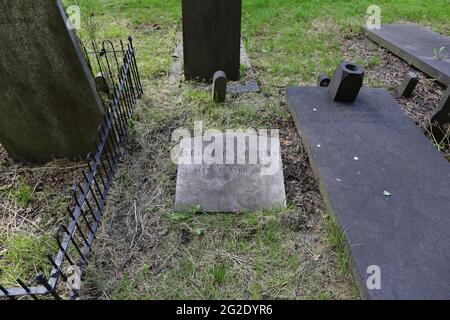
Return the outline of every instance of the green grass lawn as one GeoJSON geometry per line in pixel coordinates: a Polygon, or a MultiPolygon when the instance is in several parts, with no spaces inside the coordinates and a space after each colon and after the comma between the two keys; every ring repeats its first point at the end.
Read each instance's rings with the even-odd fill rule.
{"type": "MultiPolygon", "coordinates": [[[[93,1],[79,0],[84,18],[82,37],[94,36],[98,39],[115,38],[125,39],[130,34],[134,36],[140,68],[145,88],[145,94],[133,122],[129,151],[118,173],[108,212],[94,250],[86,281],[85,297],[120,299],[199,299],[210,298],[235,299],[244,298],[325,299],[329,298],[352,299],[359,297],[351,276],[342,231],[333,224],[324,207],[284,101],[284,86],[301,83],[314,84],[317,74],[323,71],[330,73],[343,58],[342,40],[360,35],[367,8],[374,1],[357,1],[243,0],[243,38],[263,91],[259,94],[248,94],[231,98],[222,106],[211,102],[207,91],[193,83],[169,84],[168,74],[172,60],[172,52],[181,36],[180,0],[105,0],[93,1]],[[194,121],[201,121],[209,128],[280,128],[283,138],[289,208],[280,212],[263,212],[239,215],[201,215],[193,213],[174,214],[173,209],[176,172],[176,166],[170,162],[170,133],[181,126],[192,128],[194,121]],[[190,239],[180,242],[180,235],[190,239]],[[162,29],[151,28],[158,23],[162,29]]],[[[409,21],[431,26],[437,31],[450,34],[450,7],[447,0],[424,1],[401,0],[376,2],[382,9],[382,22],[409,21]]],[[[379,63],[376,58],[358,61],[366,66],[379,63]]]]}
{"type": "MultiPolygon", "coordinates": [[[[253,62],[257,69],[262,81],[268,84],[286,85],[295,84],[299,81],[312,82],[318,72],[325,71],[331,73],[342,58],[340,38],[361,33],[361,26],[365,23],[366,9],[373,4],[377,4],[382,10],[382,23],[405,21],[416,22],[430,27],[439,32],[450,34],[448,19],[450,12],[450,7],[447,0],[428,0],[420,1],[410,0],[388,1],[342,1],[313,0],[309,1],[295,0],[243,0],[243,36],[253,62]]],[[[180,28],[181,0],[132,0],[128,1],[116,0],[77,0],[86,9],[82,12],[97,14],[94,21],[98,21],[101,31],[97,34],[99,38],[123,38],[130,34],[141,40],[141,63],[146,66],[145,73],[150,76],[157,76],[167,71],[170,61],[171,39],[180,28]],[[161,32],[152,32],[149,27],[155,23],[161,24],[162,28],[161,32]]]]}

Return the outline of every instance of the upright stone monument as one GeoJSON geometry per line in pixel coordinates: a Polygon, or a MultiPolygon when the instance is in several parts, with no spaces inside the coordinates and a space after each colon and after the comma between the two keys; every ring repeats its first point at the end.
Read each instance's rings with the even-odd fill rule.
{"type": "Polygon", "coordinates": [[[64,9],[60,1],[52,0],[1,0],[0,6],[0,142],[15,160],[47,160],[57,157],[73,157],[84,156],[93,149],[93,140],[97,135],[97,130],[102,118],[102,102],[96,90],[94,79],[91,75],[73,31],[67,25],[64,9]]]}
{"type": "Polygon", "coordinates": [[[214,74],[218,70],[223,70],[226,74],[229,80],[235,81],[240,79],[240,52],[241,22],[242,0],[182,0],[183,22],[183,35],[184,57],[185,76],[186,80],[211,80],[214,74]]]}

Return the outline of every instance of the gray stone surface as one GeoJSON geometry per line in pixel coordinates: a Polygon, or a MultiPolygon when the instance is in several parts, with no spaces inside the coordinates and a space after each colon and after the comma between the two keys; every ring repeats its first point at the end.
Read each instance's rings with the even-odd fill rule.
{"type": "Polygon", "coordinates": [[[413,92],[417,85],[419,81],[418,75],[413,72],[408,72],[405,76],[405,77],[400,86],[398,92],[398,96],[401,97],[405,97],[407,98],[412,96],[413,92]]]}
{"type": "Polygon", "coordinates": [[[228,92],[229,92],[233,94],[250,93],[248,92],[258,93],[262,90],[261,89],[257,81],[255,80],[250,80],[243,83],[233,83],[228,86],[228,92]]]}
{"type": "MultiPolygon", "coordinates": [[[[253,144],[247,143],[246,147],[239,149],[235,137],[246,138],[242,135],[221,134],[213,137],[220,137],[223,143],[224,159],[233,159],[230,161],[215,163],[208,162],[204,159],[196,164],[179,164],[178,172],[175,210],[180,211],[189,211],[197,207],[200,212],[254,212],[269,209],[285,208],[286,200],[281,155],[279,151],[280,143],[279,138],[269,138],[270,145],[278,146],[271,155],[272,159],[271,163],[272,167],[258,156],[258,161],[250,161],[251,157],[248,155],[258,153],[258,148],[253,144]],[[227,158],[227,141],[235,141],[232,148],[228,149],[233,157],[227,158]]],[[[198,143],[205,150],[211,142],[202,142],[202,137],[183,140],[184,146],[198,143]]],[[[219,140],[216,140],[219,146],[223,144],[219,140]]]]}
{"type": "Polygon", "coordinates": [[[436,121],[440,124],[443,124],[450,123],[450,86],[449,86],[443,96],[441,100],[432,117],[432,122],[436,121]]]}
{"type": "Polygon", "coordinates": [[[336,69],[329,85],[328,90],[332,100],[338,102],[354,102],[358,96],[360,90],[363,84],[364,76],[364,69],[360,66],[350,62],[344,61],[336,69]]]}
{"type": "Polygon", "coordinates": [[[287,89],[288,104],[306,147],[329,212],[334,215],[345,233],[355,276],[365,297],[372,299],[450,299],[450,164],[433,146],[420,129],[404,114],[391,96],[383,89],[362,89],[355,104],[332,103],[326,88],[309,87],[303,88],[292,87],[287,89]],[[381,268],[381,290],[368,290],[366,283],[372,273],[368,274],[368,267],[375,265],[381,268]]]}
{"type": "Polygon", "coordinates": [[[227,88],[227,78],[226,74],[222,71],[218,71],[214,74],[213,78],[212,95],[212,97],[214,101],[219,103],[224,102],[226,98],[227,88]]]}
{"type": "Polygon", "coordinates": [[[67,28],[61,4],[57,1],[39,0],[3,0],[0,16],[0,114],[0,141],[11,156],[18,160],[47,160],[53,157],[69,157],[84,156],[93,149],[92,141],[97,135],[97,130],[102,116],[101,107],[102,103],[95,88],[95,83],[72,31],[67,28]]]}
{"type": "Polygon", "coordinates": [[[180,82],[184,73],[184,68],[183,63],[184,59],[183,54],[183,45],[181,42],[175,49],[173,55],[172,54],[173,62],[170,70],[169,79],[171,83],[175,83],[180,82]]]}
{"type": "Polygon", "coordinates": [[[242,0],[182,0],[184,58],[185,76],[186,80],[211,80],[214,73],[218,70],[223,70],[227,75],[229,80],[235,81],[240,79],[240,52],[241,22],[242,0]]]}
{"type": "Polygon", "coordinates": [[[413,24],[392,24],[383,26],[378,30],[371,30],[365,29],[370,39],[387,49],[407,62],[445,85],[450,86],[450,37],[444,36],[434,32],[419,25],[413,24]],[[447,56],[442,59],[435,58],[434,49],[445,48],[444,54],[447,56]]]}

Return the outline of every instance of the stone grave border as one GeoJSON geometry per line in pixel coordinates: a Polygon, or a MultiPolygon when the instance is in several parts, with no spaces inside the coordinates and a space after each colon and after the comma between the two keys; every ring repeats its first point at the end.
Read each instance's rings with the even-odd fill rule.
{"type": "MultiPolygon", "coordinates": [[[[98,134],[99,138],[94,142],[96,150],[95,155],[89,154],[86,159],[88,170],[83,172],[82,182],[72,188],[72,204],[67,208],[70,219],[68,225],[60,225],[56,233],[55,237],[59,250],[55,257],[47,256],[49,262],[53,268],[49,276],[42,274],[37,274],[35,282],[38,286],[28,286],[22,279],[17,279],[18,287],[7,289],[0,285],[0,298],[14,299],[26,296],[36,300],[41,296],[51,296],[58,300],[62,298],[58,292],[61,279],[65,283],[72,281],[66,273],[66,268],[71,266],[74,270],[78,279],[82,278],[103,213],[111,185],[120,160],[124,151],[123,147],[128,131],[128,120],[132,117],[134,109],[143,92],[132,39],[130,36],[126,45],[121,40],[119,49],[110,41],[104,41],[99,47],[93,41],[88,51],[84,45],[84,53],[91,72],[99,71],[106,80],[109,86],[108,99],[105,99],[103,123],[99,124],[98,134]]],[[[78,295],[78,288],[72,288],[70,294],[71,299],[76,299],[78,295]]]]}
{"type": "Polygon", "coordinates": [[[398,57],[436,80],[446,86],[450,86],[450,75],[444,71],[440,70],[443,64],[450,62],[450,57],[446,57],[440,61],[436,58],[434,62],[429,57],[434,53],[430,51],[427,55],[419,55],[409,46],[397,39],[392,39],[392,34],[399,34],[398,28],[410,28],[409,32],[414,32],[414,28],[422,37],[426,35],[433,39],[442,43],[447,43],[446,47],[450,48],[450,38],[437,33],[431,30],[416,24],[408,23],[401,24],[397,24],[383,25],[381,29],[371,30],[367,28],[363,28],[368,38],[380,46],[384,48],[398,57]]]}

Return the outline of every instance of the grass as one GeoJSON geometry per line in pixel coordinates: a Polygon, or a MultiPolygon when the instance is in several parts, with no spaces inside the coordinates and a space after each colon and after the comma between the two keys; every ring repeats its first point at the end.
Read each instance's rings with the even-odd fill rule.
{"type": "MultiPolygon", "coordinates": [[[[360,36],[367,8],[374,1],[293,1],[247,0],[243,2],[243,37],[263,92],[228,98],[226,103],[218,105],[211,101],[209,91],[203,86],[188,82],[172,86],[168,80],[172,52],[180,38],[180,1],[138,0],[125,1],[103,0],[86,9],[97,25],[96,38],[124,38],[131,33],[135,38],[139,63],[145,86],[145,95],[136,115],[128,154],[118,172],[109,210],[95,248],[92,263],[88,272],[85,297],[117,299],[238,299],[242,298],[321,299],[350,299],[359,298],[350,274],[344,234],[326,212],[296,131],[285,105],[284,90],[285,85],[314,84],[317,75],[324,71],[331,74],[349,48],[342,47],[342,41],[360,36]],[[193,128],[195,121],[202,121],[205,128],[229,129],[236,128],[280,128],[285,147],[283,156],[290,209],[274,212],[262,212],[237,215],[203,215],[193,212],[181,213],[173,212],[176,172],[176,166],[168,160],[173,143],[169,140],[172,131],[180,127],[193,128]],[[161,30],[152,29],[153,24],[160,24],[161,30]]],[[[382,10],[383,23],[398,21],[418,22],[449,35],[450,28],[447,22],[450,10],[445,1],[401,1],[376,1],[382,10]]],[[[380,57],[374,56],[369,59],[359,58],[358,62],[369,68],[380,66],[380,57]]],[[[373,78],[371,84],[384,85],[381,81],[373,78]]]]}
{"type": "MultiPolygon", "coordinates": [[[[225,104],[218,105],[212,102],[208,90],[193,83],[170,84],[167,77],[172,61],[172,52],[180,37],[180,0],[64,0],[65,4],[79,4],[82,9],[82,38],[109,39],[134,37],[145,94],[132,123],[132,132],[127,154],[118,172],[103,225],[96,243],[86,279],[84,294],[86,298],[133,299],[245,299],[353,299],[359,297],[350,274],[344,234],[327,214],[297,133],[285,105],[284,90],[285,85],[314,84],[316,76],[323,71],[331,74],[335,67],[351,49],[342,46],[342,41],[360,36],[367,8],[374,1],[280,0],[243,0],[243,38],[263,92],[230,97],[225,104]],[[236,128],[280,128],[282,137],[286,182],[289,205],[288,209],[275,212],[261,212],[238,215],[201,215],[194,212],[178,213],[173,211],[176,174],[176,166],[170,162],[171,134],[178,127],[193,128],[194,121],[202,121],[205,128],[229,129],[236,128]],[[161,30],[153,27],[157,23],[161,30]]],[[[45,267],[42,258],[50,245],[47,233],[36,232],[29,235],[2,232],[0,236],[0,283],[9,283],[19,276],[26,278],[45,267]]],[[[450,7],[446,0],[407,0],[389,1],[376,1],[382,10],[382,22],[407,21],[420,23],[450,35],[450,7]]],[[[30,193],[32,185],[18,182],[7,194],[25,210],[37,201],[45,204],[46,219],[50,220],[66,199],[50,201],[52,192],[30,193]]],[[[360,59],[356,61],[369,68],[380,65],[380,58],[360,59]]],[[[370,83],[382,86],[382,81],[370,83]]]]}
{"type": "Polygon", "coordinates": [[[351,272],[350,267],[350,262],[349,260],[346,242],[345,233],[335,220],[335,218],[330,216],[325,216],[325,224],[329,239],[329,244],[334,248],[336,257],[337,257],[339,269],[342,274],[347,274],[351,272]]]}
{"type": "Polygon", "coordinates": [[[51,236],[47,235],[36,236],[31,234],[18,233],[11,236],[0,235],[0,241],[1,245],[0,250],[1,271],[0,275],[1,283],[7,285],[16,283],[17,278],[29,280],[30,276],[34,276],[41,272],[48,275],[51,270],[51,268],[46,257],[47,254],[54,254],[56,248],[54,240],[51,236]]]}
{"type": "Polygon", "coordinates": [[[8,197],[13,201],[17,202],[20,206],[25,207],[31,202],[33,195],[33,191],[32,187],[28,185],[22,177],[20,177],[16,188],[9,191],[8,193],[8,197]]]}

